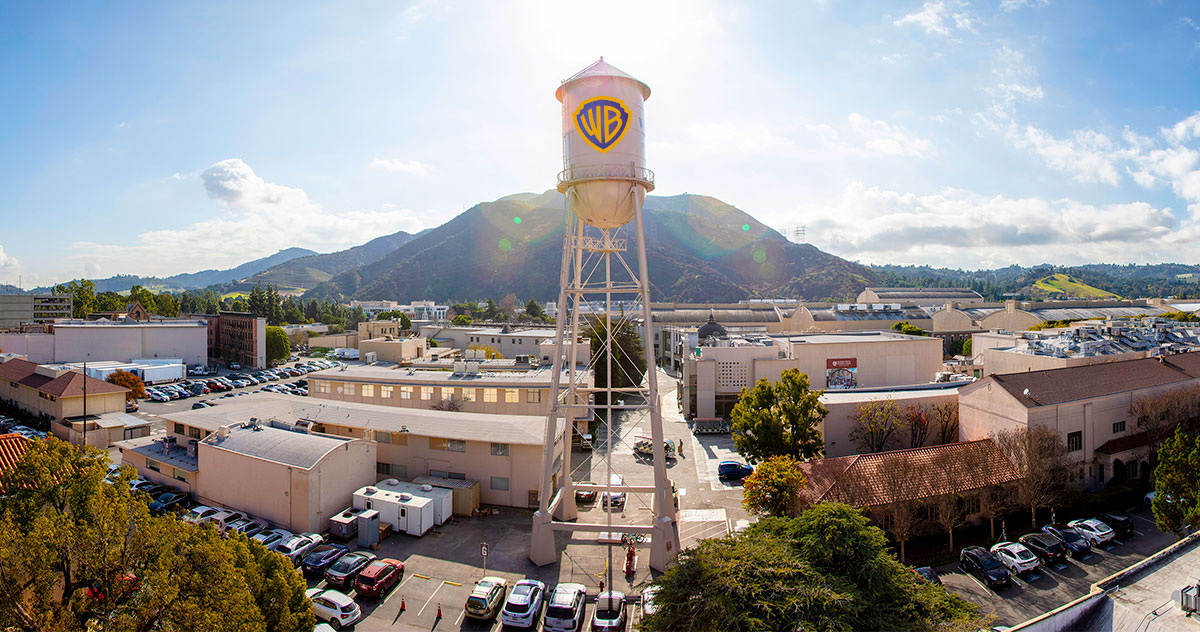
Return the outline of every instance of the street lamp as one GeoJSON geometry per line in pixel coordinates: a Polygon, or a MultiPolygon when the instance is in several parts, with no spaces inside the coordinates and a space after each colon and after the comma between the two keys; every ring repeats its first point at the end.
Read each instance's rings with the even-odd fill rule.
{"type": "Polygon", "coordinates": [[[90,358],[90,353],[87,353],[83,365],[83,446],[87,445],[86,439],[87,435],[87,411],[86,407],[87,385],[87,358],[90,358]]]}

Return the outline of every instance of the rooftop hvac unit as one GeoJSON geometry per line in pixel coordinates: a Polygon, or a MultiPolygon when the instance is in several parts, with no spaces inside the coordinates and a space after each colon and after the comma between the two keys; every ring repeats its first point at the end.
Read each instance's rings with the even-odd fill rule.
{"type": "Polygon", "coordinates": [[[1172,599],[1180,608],[1183,612],[1193,613],[1197,611],[1198,603],[1198,593],[1200,593],[1200,586],[1196,585],[1189,585],[1180,590],[1173,591],[1172,599]]]}
{"type": "Polygon", "coordinates": [[[859,311],[867,311],[868,309],[868,305],[866,304],[855,304],[855,309],[859,311]]]}
{"type": "Polygon", "coordinates": [[[196,458],[198,450],[198,440],[193,439],[188,442],[187,454],[189,458],[196,458]]]}
{"type": "Polygon", "coordinates": [[[879,311],[884,310],[887,306],[884,304],[871,304],[869,308],[873,311],[879,311]]]}
{"type": "Polygon", "coordinates": [[[460,374],[465,373],[466,369],[466,362],[459,361],[453,363],[453,374],[460,374]]]}
{"type": "Polygon", "coordinates": [[[478,374],[480,371],[480,362],[467,362],[466,365],[466,374],[478,374]]]}
{"type": "Polygon", "coordinates": [[[839,304],[835,307],[837,311],[848,311],[853,308],[851,304],[839,304]]]}
{"type": "Polygon", "coordinates": [[[391,486],[395,486],[399,484],[399,480],[394,478],[389,478],[384,481],[383,481],[385,485],[391,486]]]}

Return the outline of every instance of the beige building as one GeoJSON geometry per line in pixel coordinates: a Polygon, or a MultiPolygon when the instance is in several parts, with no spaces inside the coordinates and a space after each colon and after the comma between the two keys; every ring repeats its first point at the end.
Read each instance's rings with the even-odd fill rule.
{"type": "Polygon", "coordinates": [[[27,360],[13,358],[0,364],[0,399],[10,402],[31,414],[44,416],[55,421],[84,415],[85,409],[84,385],[86,381],[86,411],[89,416],[115,412],[124,412],[128,389],[83,375],[78,371],[36,364],[27,360]]]}
{"type": "Polygon", "coordinates": [[[995,374],[962,388],[959,392],[961,437],[965,440],[986,438],[1006,429],[1037,424],[1056,429],[1070,453],[1086,464],[1085,479],[1090,486],[1097,486],[1116,478],[1150,475],[1145,449],[1149,438],[1141,428],[1141,421],[1133,417],[1132,406],[1139,398],[1177,388],[1196,385],[1200,379],[1200,352],[1161,357],[1010,374],[995,374]]]}
{"type": "MultiPolygon", "coordinates": [[[[369,440],[376,450],[371,466],[376,471],[372,480],[359,486],[390,478],[405,480],[428,476],[475,481],[479,483],[481,501],[486,504],[520,507],[536,506],[542,459],[542,447],[546,419],[541,416],[497,415],[413,409],[348,402],[331,402],[270,393],[257,393],[250,396],[231,399],[211,408],[167,413],[168,430],[179,437],[200,439],[222,426],[254,418],[267,422],[306,426],[310,431],[341,437],[369,440]]],[[[556,461],[562,458],[561,452],[554,455],[556,461]]]]}
{"type": "Polygon", "coordinates": [[[866,304],[879,303],[900,303],[904,304],[940,306],[949,301],[953,301],[963,304],[980,304],[985,302],[982,296],[973,290],[966,288],[908,288],[886,287],[867,287],[857,296],[857,302],[866,304]]]}
{"type": "MultiPolygon", "coordinates": [[[[539,358],[547,363],[551,360],[556,331],[552,328],[533,328],[505,326],[495,327],[424,325],[419,328],[420,336],[436,341],[440,349],[446,347],[463,350],[489,347],[496,350],[502,358],[511,359],[520,356],[539,358]]],[[[585,337],[577,341],[578,348],[576,352],[581,362],[590,357],[590,340],[585,337]]]]}
{"type": "Polygon", "coordinates": [[[52,333],[0,333],[0,351],[20,354],[37,363],[57,363],[107,360],[125,362],[135,358],[181,358],[186,365],[206,364],[208,359],[208,324],[203,319],[179,320],[127,321],[95,321],[69,320],[56,322],[52,327],[52,333]]]}
{"type": "Polygon", "coordinates": [[[268,423],[238,422],[206,427],[202,432],[191,432],[192,428],[169,422],[167,437],[148,437],[119,443],[123,464],[134,467],[143,478],[189,492],[201,503],[240,510],[296,532],[322,532],[327,530],[329,518],[352,504],[354,491],[375,481],[376,444],[371,441],[311,433],[306,426],[298,428],[292,423],[268,423]]]}
{"type": "Polygon", "coordinates": [[[383,338],[387,336],[398,338],[404,335],[404,330],[401,322],[397,319],[391,319],[387,320],[375,320],[360,322],[357,329],[358,335],[360,341],[379,338],[383,338]]]}
{"type": "Polygon", "coordinates": [[[72,314],[72,298],[67,295],[41,294],[1,294],[0,299],[0,329],[18,328],[25,323],[48,323],[61,318],[70,318],[72,314]]]}
{"type": "Polygon", "coordinates": [[[427,357],[429,348],[425,338],[417,337],[394,337],[390,335],[369,339],[362,339],[362,322],[360,325],[359,358],[368,363],[374,361],[395,363],[399,364],[406,363],[427,357]]]}
{"type": "Polygon", "coordinates": [[[785,369],[798,369],[809,376],[810,386],[815,389],[876,388],[931,383],[941,369],[943,343],[938,338],[911,336],[885,331],[865,331],[830,334],[785,334],[757,337],[711,338],[685,359],[680,380],[680,396],[685,417],[711,418],[727,416],[743,390],[762,379],[777,381],[785,369]]]}
{"type": "MultiPolygon", "coordinates": [[[[846,456],[860,453],[860,448],[849,437],[855,426],[853,418],[858,407],[871,401],[893,400],[902,412],[911,407],[929,409],[933,406],[943,404],[958,405],[958,391],[966,382],[925,386],[917,388],[886,390],[852,390],[844,391],[828,390],[819,399],[828,412],[821,425],[821,431],[825,444],[825,458],[846,456]]],[[[910,448],[908,435],[895,437],[895,444],[890,449],[910,448]]],[[[926,445],[934,443],[931,435],[926,441],[926,445]]]]}

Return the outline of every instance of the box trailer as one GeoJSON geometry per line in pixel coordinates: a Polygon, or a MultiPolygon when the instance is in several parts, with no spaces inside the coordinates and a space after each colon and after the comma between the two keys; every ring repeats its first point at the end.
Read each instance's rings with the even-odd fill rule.
{"type": "Polygon", "coordinates": [[[354,507],[360,510],[373,510],[379,512],[379,522],[389,524],[394,531],[416,536],[423,536],[434,524],[434,504],[432,499],[403,492],[390,491],[373,486],[365,486],[354,493],[354,507]]]}
{"type": "Polygon", "coordinates": [[[445,524],[454,515],[453,496],[453,490],[446,488],[436,487],[431,485],[400,481],[394,478],[390,478],[379,482],[374,486],[382,490],[400,493],[407,493],[417,496],[429,498],[433,503],[433,516],[434,524],[439,525],[445,524]]]}

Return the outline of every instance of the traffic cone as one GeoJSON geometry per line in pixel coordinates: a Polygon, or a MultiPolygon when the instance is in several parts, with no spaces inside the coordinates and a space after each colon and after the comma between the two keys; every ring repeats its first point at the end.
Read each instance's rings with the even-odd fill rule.
{"type": "Polygon", "coordinates": [[[401,612],[404,612],[406,610],[405,599],[403,595],[402,594],[400,609],[401,612]]]}
{"type": "Polygon", "coordinates": [[[440,620],[442,617],[442,611],[440,603],[438,603],[436,618],[440,620]]]}

